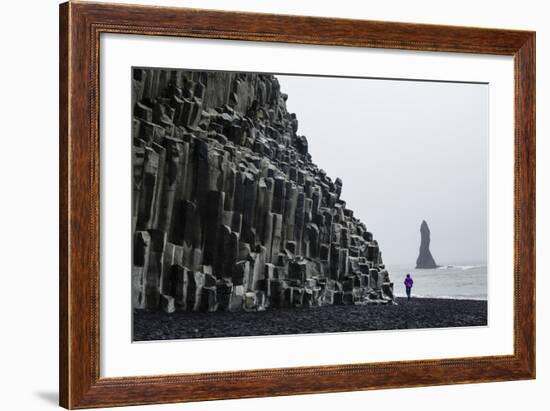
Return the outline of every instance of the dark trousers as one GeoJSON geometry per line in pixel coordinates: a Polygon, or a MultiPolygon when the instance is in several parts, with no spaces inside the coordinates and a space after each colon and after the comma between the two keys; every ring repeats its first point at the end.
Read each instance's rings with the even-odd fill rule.
{"type": "Polygon", "coordinates": [[[411,288],[413,287],[406,287],[406,291],[407,297],[410,301],[411,295],[411,288]]]}

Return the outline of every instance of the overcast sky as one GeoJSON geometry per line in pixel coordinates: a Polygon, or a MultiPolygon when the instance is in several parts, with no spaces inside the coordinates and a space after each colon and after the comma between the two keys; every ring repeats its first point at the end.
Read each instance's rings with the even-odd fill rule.
{"type": "Polygon", "coordinates": [[[277,75],[283,92],[288,93],[287,110],[296,113],[299,123],[298,133],[307,137],[313,161],[332,178],[340,177],[343,182],[342,198],[379,241],[386,264],[414,264],[418,255],[421,220],[426,219],[431,231],[431,251],[438,264],[485,262],[487,245],[487,164],[488,112],[488,85],[451,83],[277,75]]]}

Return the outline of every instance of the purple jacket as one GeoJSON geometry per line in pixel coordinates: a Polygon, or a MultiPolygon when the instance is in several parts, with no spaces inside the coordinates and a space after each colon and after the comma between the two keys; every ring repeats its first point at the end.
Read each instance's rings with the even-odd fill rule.
{"type": "Polygon", "coordinates": [[[410,288],[413,286],[413,281],[412,277],[406,277],[404,281],[404,283],[405,287],[410,288]]]}

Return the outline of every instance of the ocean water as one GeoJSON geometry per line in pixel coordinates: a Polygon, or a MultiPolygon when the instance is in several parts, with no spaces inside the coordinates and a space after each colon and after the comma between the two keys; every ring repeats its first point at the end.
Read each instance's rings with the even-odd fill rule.
{"type": "Polygon", "coordinates": [[[412,292],[412,297],[446,298],[487,300],[487,265],[481,263],[463,264],[451,264],[443,265],[435,269],[416,269],[410,265],[395,265],[387,264],[387,268],[391,279],[394,283],[394,294],[399,297],[406,296],[405,287],[403,282],[407,273],[410,273],[414,281],[412,292]]]}

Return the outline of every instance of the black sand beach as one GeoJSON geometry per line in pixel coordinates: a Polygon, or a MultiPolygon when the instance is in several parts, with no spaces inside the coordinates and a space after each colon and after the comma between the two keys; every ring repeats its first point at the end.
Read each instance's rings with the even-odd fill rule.
{"type": "Polygon", "coordinates": [[[218,312],[214,313],[178,312],[171,314],[141,310],[134,310],[134,341],[166,340],[175,339],[251,336],[341,332],[378,330],[410,329],[479,326],[487,326],[487,301],[473,300],[414,298],[408,301],[404,298],[396,298],[397,305],[388,306],[376,305],[357,306],[350,305],[327,306],[312,308],[271,308],[261,312],[218,312]]]}

